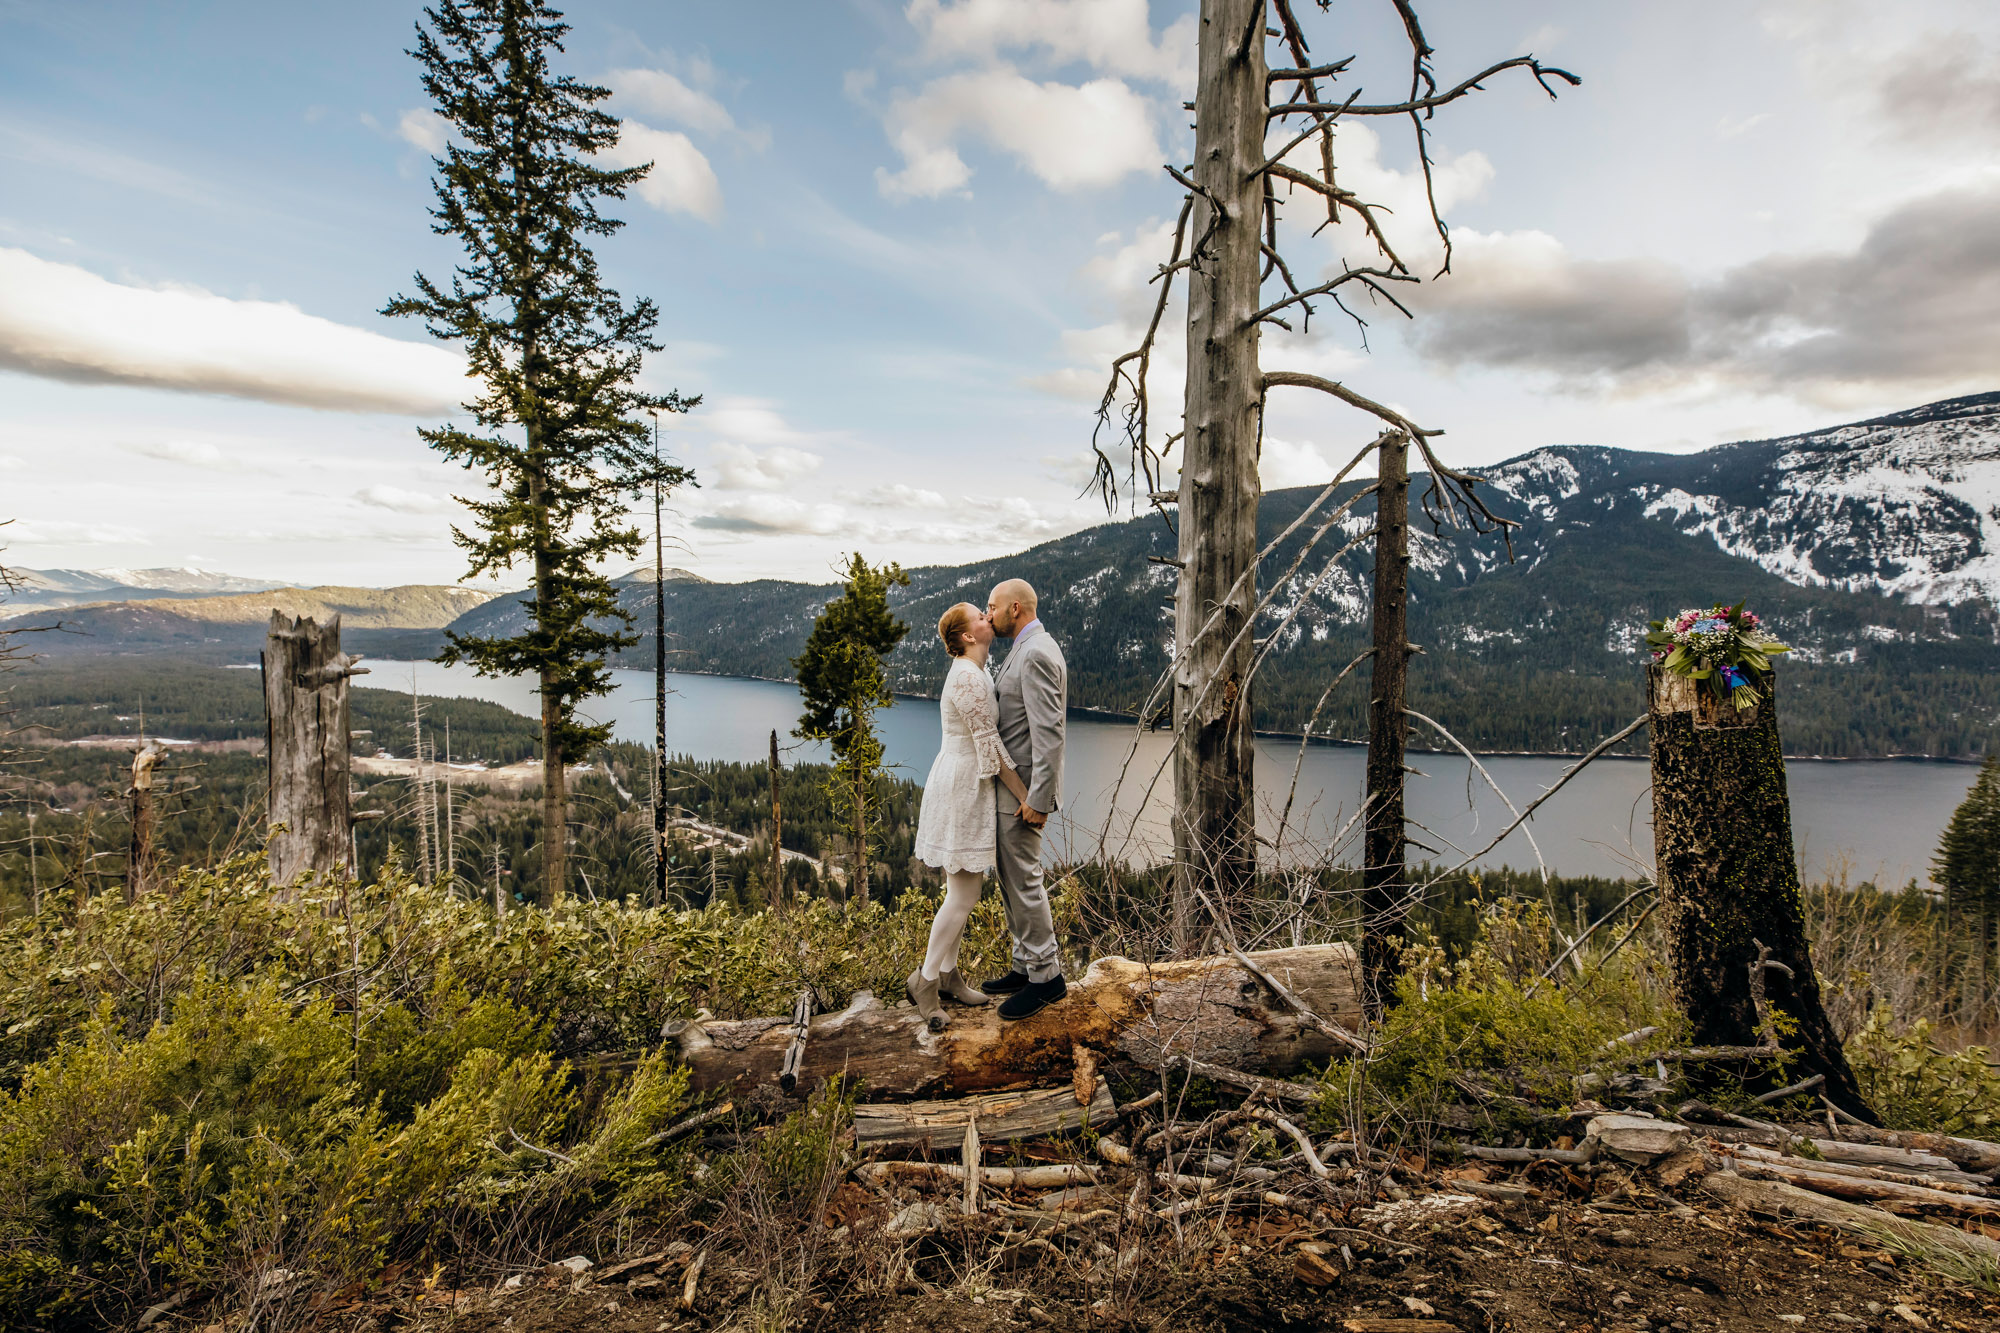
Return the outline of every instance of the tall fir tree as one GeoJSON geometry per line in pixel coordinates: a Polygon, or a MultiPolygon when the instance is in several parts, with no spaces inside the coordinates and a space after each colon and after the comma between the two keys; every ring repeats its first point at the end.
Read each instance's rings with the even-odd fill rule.
{"type": "Polygon", "coordinates": [[[481,675],[533,674],[540,690],[544,784],[543,871],[546,898],[557,903],[567,888],[565,764],[604,742],[610,729],[580,720],[578,704],[610,691],[607,657],[637,640],[600,563],[639,551],[640,531],[627,520],[625,499],[658,484],[671,488],[693,479],[684,468],[658,461],[648,446],[647,412],[687,412],[700,398],[642,393],[635,386],[645,353],[656,351],[657,308],[647,299],[627,303],[601,281],[589,240],[613,234],[623,223],[599,213],[599,200],[624,198],[651,165],[606,170],[592,161],[618,143],[619,121],[597,106],[610,92],[551,70],[568,28],[559,11],[538,0],[442,0],[425,10],[412,55],[421,65],[423,87],[452,133],[442,157],[435,158],[433,232],[461,240],[467,255],[445,286],[417,273],[414,294],[393,299],[383,313],[422,318],[432,336],[462,344],[481,391],[466,406],[480,432],[445,426],[419,432],[427,444],[467,469],[483,472],[493,497],[465,501],[477,525],[453,531],[475,577],[530,564],[529,628],[514,636],[453,635],[439,661],[471,663],[481,675]]]}
{"type": "Polygon", "coordinates": [[[1965,799],[1959,804],[1943,833],[1932,863],[1932,878],[1943,888],[1948,918],[1968,925],[1978,948],[1982,977],[1986,972],[2000,921],[2000,755],[1988,755],[1965,799]]]}
{"type": "Polygon", "coordinates": [[[816,619],[802,654],[793,661],[805,707],[795,735],[829,742],[835,761],[830,796],[846,812],[851,846],[849,897],[868,895],[871,833],[874,826],[873,792],[882,770],[883,745],[872,721],[876,710],[894,702],[884,661],[908,633],[908,625],[895,618],[887,604],[888,587],[909,584],[909,577],[894,563],[873,567],[857,552],[850,557],[841,595],[826,604],[816,619]]]}

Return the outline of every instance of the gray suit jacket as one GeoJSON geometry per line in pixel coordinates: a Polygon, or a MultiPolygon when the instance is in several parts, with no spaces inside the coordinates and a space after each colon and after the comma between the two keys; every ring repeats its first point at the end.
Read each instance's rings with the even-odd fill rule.
{"type": "Polygon", "coordinates": [[[1028,790],[1028,805],[1045,815],[1058,809],[1062,773],[1067,697],[1066,662],[1052,635],[1037,625],[1032,632],[1017,638],[1005,658],[996,681],[999,736],[1028,790]]]}

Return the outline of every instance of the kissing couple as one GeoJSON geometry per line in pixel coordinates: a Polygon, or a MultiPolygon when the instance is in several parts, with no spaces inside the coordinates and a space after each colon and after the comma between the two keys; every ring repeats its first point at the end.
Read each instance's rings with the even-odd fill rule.
{"type": "Polygon", "coordinates": [[[955,604],[939,618],[939,635],[951,660],[940,696],[943,743],[924,786],[914,850],[918,859],[946,873],[946,894],[932,926],[924,962],[906,979],[910,998],[933,1031],[948,1025],[942,1001],[977,1007],[999,998],[1001,1019],[1025,1019],[1067,995],[1040,856],[1043,828],[1059,802],[1065,733],[1067,690],[1064,654],[1037,617],[1037,594],[1025,580],[1011,578],[994,587],[984,611],[970,603],[955,604]],[[989,870],[996,867],[1012,946],[1011,971],[974,988],[957,972],[960,942],[989,870]],[[990,648],[996,636],[1013,640],[996,678],[986,671],[990,648]]]}

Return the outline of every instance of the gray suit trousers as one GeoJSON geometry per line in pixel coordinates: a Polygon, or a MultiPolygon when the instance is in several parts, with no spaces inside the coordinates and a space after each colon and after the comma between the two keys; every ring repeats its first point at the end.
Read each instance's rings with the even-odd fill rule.
{"type": "Polygon", "coordinates": [[[996,782],[998,827],[996,841],[997,870],[1011,939],[1013,966],[1035,982],[1048,981],[1062,974],[1061,964],[1041,858],[1042,831],[1025,823],[1015,814],[1019,803],[996,782]]]}

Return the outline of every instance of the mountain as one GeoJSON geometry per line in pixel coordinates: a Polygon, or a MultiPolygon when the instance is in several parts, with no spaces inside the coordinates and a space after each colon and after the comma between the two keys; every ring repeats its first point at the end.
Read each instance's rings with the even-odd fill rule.
{"type": "Polygon", "coordinates": [[[14,571],[21,579],[21,588],[5,602],[9,615],[95,602],[132,601],[209,596],[260,591],[283,585],[281,581],[252,579],[189,567],[141,569],[110,568],[89,570],[59,569],[47,570],[23,569],[14,571]]]}
{"type": "Polygon", "coordinates": [[[365,642],[368,633],[426,631],[416,643],[426,652],[441,627],[490,600],[487,593],[444,585],[411,585],[384,589],[331,586],[308,589],[284,588],[222,596],[103,601],[59,608],[56,614],[17,615],[0,622],[0,632],[60,620],[62,632],[37,635],[31,647],[38,653],[78,653],[197,649],[238,657],[261,646],[273,609],[324,621],[335,613],[342,617],[345,647],[381,654],[410,641],[406,633],[388,642],[365,642]]]}
{"type": "Polygon", "coordinates": [[[1663,455],[1584,447],[1542,449],[1492,470],[1493,481],[1543,520],[1538,535],[1547,542],[1574,524],[1601,521],[1615,510],[1631,508],[1798,585],[1875,591],[1913,604],[1948,606],[1971,603],[2000,606],[2000,392],[1951,400],[1838,428],[1779,439],[1733,444],[1690,455],[1663,455]]]}
{"type": "MultiPolygon", "coordinates": [[[[1413,541],[1412,635],[1426,650],[1413,669],[1412,704],[1483,750],[1576,751],[1643,711],[1644,622],[1695,604],[1745,598],[1796,651],[1784,667],[1786,739],[1795,753],[1827,755],[1972,755],[2000,743],[2000,656],[1995,613],[2000,563],[2000,394],[1981,394],[1828,430],[1674,456],[1578,445],[1544,448],[1486,470],[1496,509],[1521,524],[1508,535],[1418,530],[1413,541]]],[[[1025,575],[1042,591],[1042,615],[1068,652],[1073,705],[1127,714],[1137,709],[1168,658],[1173,587],[1173,536],[1159,516],[1100,525],[1004,559],[916,570],[891,599],[913,630],[890,662],[897,690],[930,694],[944,668],[931,626],[953,600],[980,602],[1002,576],[1025,575]]],[[[1358,739],[1365,731],[1365,670],[1321,705],[1324,687],[1366,644],[1373,555],[1364,541],[1329,566],[1327,557],[1372,526],[1372,502],[1366,497],[1304,557],[1299,581],[1263,614],[1258,635],[1276,639],[1254,694],[1260,727],[1358,739]]],[[[832,585],[769,582],[673,584],[666,589],[669,663],[683,670],[784,679],[832,585]]],[[[452,624],[461,633],[513,633],[524,621],[517,594],[500,597],[452,624]]],[[[1260,510],[1260,541],[1268,543],[1318,495],[1308,488],[1268,493],[1260,510]]],[[[651,587],[629,584],[622,595],[643,631],[652,625],[651,587]]],[[[1281,571],[1302,554],[1314,522],[1276,549],[1266,568],[1281,571]]],[[[644,645],[625,664],[650,665],[644,645]]]]}

